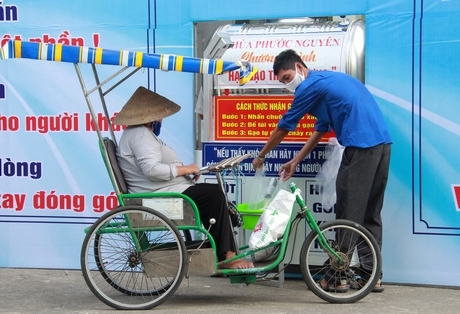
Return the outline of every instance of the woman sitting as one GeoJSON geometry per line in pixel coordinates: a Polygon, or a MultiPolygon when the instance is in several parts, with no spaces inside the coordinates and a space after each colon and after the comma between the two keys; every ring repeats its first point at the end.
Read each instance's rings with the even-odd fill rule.
{"type": "MultiPolygon", "coordinates": [[[[208,229],[210,219],[214,218],[216,222],[209,230],[216,244],[218,261],[220,261],[234,257],[236,250],[232,229],[230,223],[226,197],[220,187],[216,184],[197,183],[199,168],[196,164],[184,165],[175,152],[158,137],[163,119],[179,111],[180,106],[164,97],[143,87],[139,87],[114,119],[114,124],[127,126],[121,137],[117,151],[118,162],[128,187],[129,193],[156,192],[178,192],[188,196],[193,200],[198,208],[204,227],[208,229]]],[[[221,268],[236,268],[241,269],[254,267],[252,263],[245,260],[239,259],[222,265],[221,268]]]]}

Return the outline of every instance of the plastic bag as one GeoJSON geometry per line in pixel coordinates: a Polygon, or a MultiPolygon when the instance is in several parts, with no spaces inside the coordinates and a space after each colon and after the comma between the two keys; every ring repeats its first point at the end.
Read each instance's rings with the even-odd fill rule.
{"type": "MultiPolygon", "coordinates": [[[[257,224],[250,237],[248,245],[250,249],[255,249],[264,247],[274,242],[283,236],[287,225],[291,217],[293,205],[296,199],[295,195],[283,188],[278,188],[276,193],[260,217],[257,224]]],[[[254,261],[260,261],[265,260],[271,256],[277,251],[277,246],[254,253],[252,257],[254,261]]],[[[279,184],[279,186],[286,186],[283,184],[279,184]]]]}
{"type": "Polygon", "coordinates": [[[261,168],[256,170],[254,177],[254,181],[251,187],[249,196],[248,201],[248,210],[259,210],[264,208],[265,200],[264,189],[267,185],[268,178],[266,178],[264,169],[261,168]]]}
{"type": "Polygon", "coordinates": [[[338,170],[341,163],[343,152],[345,147],[339,144],[335,137],[329,139],[327,146],[325,148],[325,153],[326,159],[316,177],[316,183],[323,187],[319,190],[321,197],[322,201],[322,205],[324,209],[329,209],[333,207],[336,202],[336,182],[338,170]]]}

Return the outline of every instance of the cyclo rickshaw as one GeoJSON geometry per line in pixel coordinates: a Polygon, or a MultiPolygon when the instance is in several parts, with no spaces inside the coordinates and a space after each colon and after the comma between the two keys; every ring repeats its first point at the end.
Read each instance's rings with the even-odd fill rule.
{"type": "MultiPolygon", "coordinates": [[[[81,251],[81,269],[87,285],[97,298],[113,308],[129,310],[150,309],[162,304],[178,289],[184,277],[199,275],[216,275],[227,276],[232,283],[255,283],[276,272],[285,259],[290,235],[304,219],[312,230],[304,240],[300,253],[300,268],[304,280],[311,291],[323,300],[333,303],[350,303],[358,301],[370,293],[375,286],[381,274],[381,255],[376,241],[368,231],[358,224],[345,220],[333,220],[318,225],[301,196],[300,190],[292,183],[288,186],[295,196],[298,207],[294,210],[282,237],[263,247],[251,250],[248,245],[241,245],[235,257],[218,263],[216,255],[216,245],[208,230],[203,227],[197,207],[191,199],[181,193],[129,193],[116,157],[117,142],[111,123],[108,136],[103,135],[97,123],[96,114],[89,95],[98,92],[106,119],[111,120],[104,96],[141,68],[148,68],[209,74],[219,74],[229,71],[240,70],[240,83],[246,82],[257,70],[245,61],[236,62],[124,51],[117,51],[94,48],[27,42],[14,40],[6,43],[1,50],[2,59],[23,58],[73,63],[83,91],[89,111],[95,124],[100,151],[120,206],[104,214],[91,226],[85,229],[86,234],[81,251]],[[242,258],[248,258],[261,251],[277,247],[275,258],[256,263],[251,269],[224,269],[220,265],[242,258]],[[101,83],[96,68],[96,64],[110,64],[122,68],[101,83]],[[79,66],[85,63],[90,64],[97,86],[87,89],[79,66]],[[120,80],[104,91],[106,84],[116,78],[120,80]],[[345,284],[347,289],[334,289],[339,284],[345,284]],[[127,68],[133,71],[121,76],[127,68]],[[319,284],[326,281],[327,285],[319,284]]],[[[230,157],[218,163],[201,169],[201,173],[215,173],[218,182],[225,192],[224,171],[237,171],[240,163],[252,155],[230,157]]],[[[233,213],[239,218],[237,207],[230,203],[233,213]]],[[[230,221],[235,228],[242,225],[238,222],[230,221]]]]}

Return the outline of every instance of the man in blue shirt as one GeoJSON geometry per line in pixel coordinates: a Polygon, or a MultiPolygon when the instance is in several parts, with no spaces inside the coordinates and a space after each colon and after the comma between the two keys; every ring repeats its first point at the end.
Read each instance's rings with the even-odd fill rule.
{"type": "MultiPolygon", "coordinates": [[[[273,67],[274,73],[287,89],[295,93],[291,107],[283,116],[267,142],[253,162],[256,169],[263,165],[265,155],[278,145],[290,131],[295,130],[299,121],[307,113],[317,118],[313,134],[306,142],[299,154],[280,168],[280,174],[284,171],[284,180],[289,179],[294,173],[297,165],[314,149],[326,132],[334,130],[338,140],[345,148],[336,183],[337,202],[336,209],[336,218],[350,220],[360,224],[370,231],[381,248],[382,244],[382,231],[381,210],[383,206],[384,194],[388,177],[391,146],[391,138],[382,114],[378,105],[366,87],[358,80],[346,74],[338,72],[309,70],[296,51],[287,50],[280,53],[275,59],[273,67]]],[[[383,291],[383,287],[379,282],[373,291],[383,291]]]]}

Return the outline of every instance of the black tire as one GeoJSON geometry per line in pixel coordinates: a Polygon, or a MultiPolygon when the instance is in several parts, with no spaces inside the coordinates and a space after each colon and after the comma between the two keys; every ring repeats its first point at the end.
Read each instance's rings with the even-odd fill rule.
{"type": "Polygon", "coordinates": [[[187,269],[187,253],[183,237],[173,222],[161,213],[146,207],[132,205],[118,208],[105,214],[96,221],[88,232],[84,240],[81,252],[81,266],[84,278],[91,291],[104,303],[116,309],[129,310],[144,310],[153,308],[166,301],[177,289],[180,285],[187,269]]]}
{"type": "MultiPolygon", "coordinates": [[[[118,285],[116,279],[111,279],[111,272],[105,269],[105,265],[100,258],[102,255],[100,251],[101,247],[102,246],[98,244],[102,241],[103,234],[96,234],[94,238],[94,257],[98,268],[105,280],[115,289],[119,291],[128,295],[135,296],[142,296],[145,292],[138,292],[135,290],[130,289],[130,287],[123,287],[118,285]]],[[[156,293],[160,294],[166,291],[170,288],[171,284],[167,283],[149,292],[150,293],[156,293]]],[[[190,230],[180,230],[180,234],[181,233],[185,242],[186,243],[192,241],[192,236],[190,230]]]]}
{"type": "Polygon", "coordinates": [[[353,303],[367,296],[375,286],[381,275],[382,260],[379,246],[370,232],[360,225],[347,220],[333,220],[319,225],[321,232],[339,255],[344,258],[345,263],[339,263],[338,259],[327,255],[320,247],[317,241],[319,235],[311,231],[303,243],[300,255],[300,260],[302,275],[308,287],[320,298],[331,303],[353,303]],[[325,283],[324,287],[320,286],[325,283]]]}

